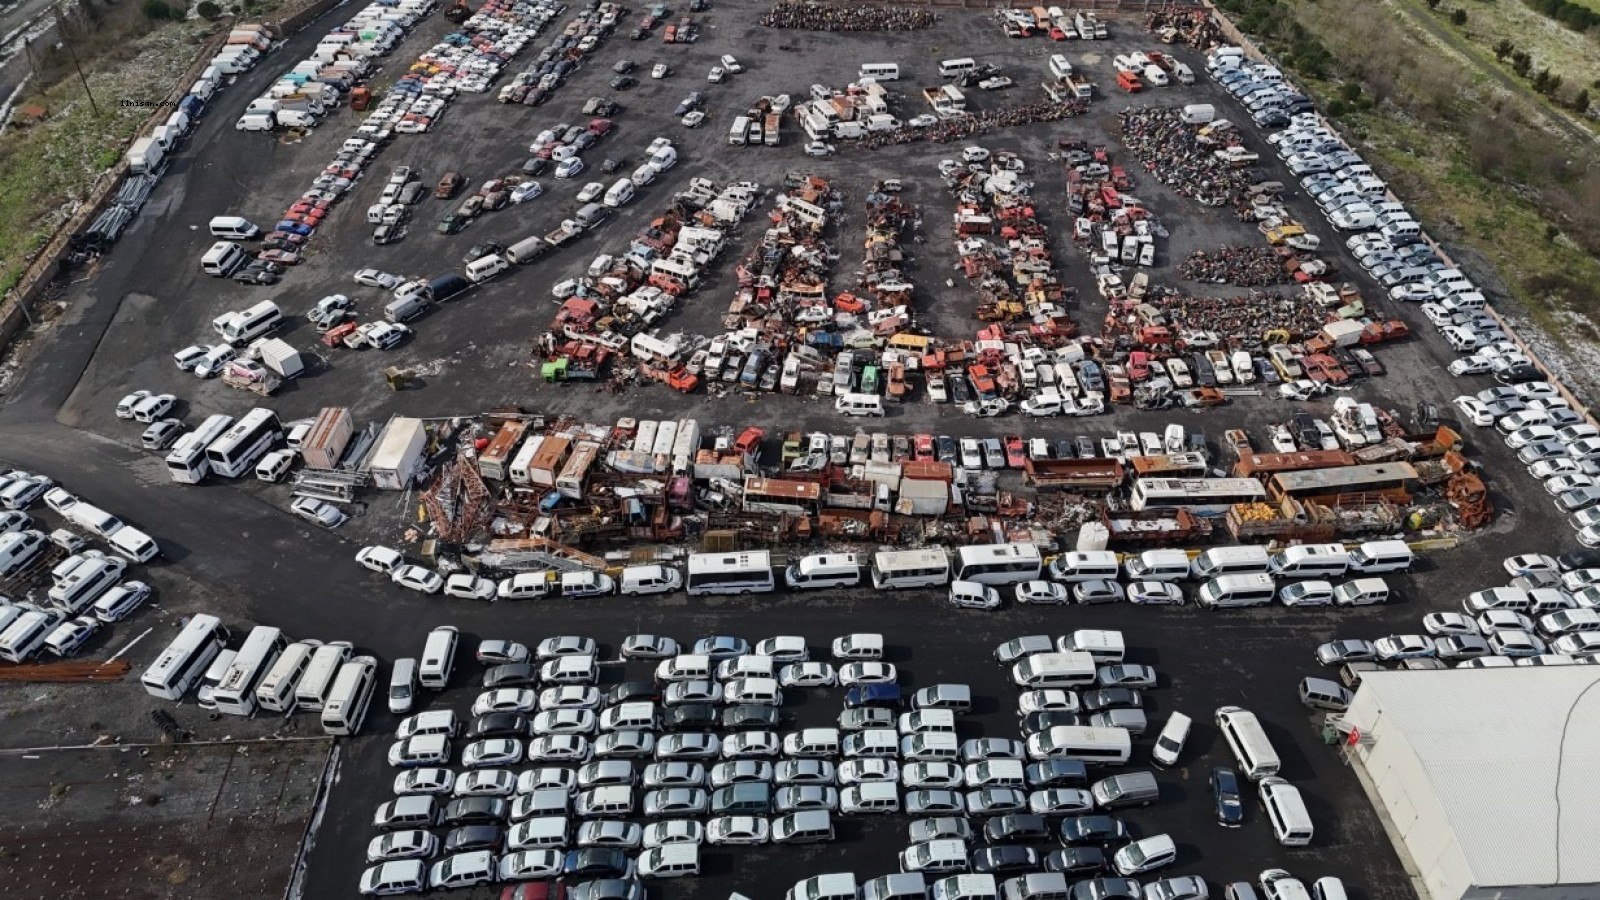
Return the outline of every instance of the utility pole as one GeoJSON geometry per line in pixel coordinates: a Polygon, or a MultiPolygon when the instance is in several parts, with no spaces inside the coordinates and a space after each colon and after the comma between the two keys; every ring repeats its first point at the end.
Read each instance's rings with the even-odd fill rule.
{"type": "Polygon", "coordinates": [[[73,48],[71,40],[68,36],[66,24],[62,17],[61,9],[58,5],[55,10],[56,25],[60,42],[66,49],[83,86],[93,112],[98,117],[100,113],[91,89],[73,48]]]}

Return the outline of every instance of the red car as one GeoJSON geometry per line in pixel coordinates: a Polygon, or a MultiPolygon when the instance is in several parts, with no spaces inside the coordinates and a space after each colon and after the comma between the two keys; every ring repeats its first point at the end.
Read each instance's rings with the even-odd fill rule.
{"type": "Polygon", "coordinates": [[[935,461],[936,457],[933,435],[920,433],[914,436],[914,460],[921,462],[935,461]]]}
{"type": "Polygon", "coordinates": [[[332,347],[342,346],[345,338],[356,331],[358,327],[358,323],[354,321],[347,321],[325,332],[320,339],[325,346],[332,347]]]}
{"type": "Polygon", "coordinates": [[[297,250],[289,249],[268,249],[259,253],[257,258],[263,261],[285,265],[296,265],[302,260],[297,250]]]}
{"type": "Polygon", "coordinates": [[[268,249],[292,249],[302,245],[307,241],[304,236],[282,231],[273,231],[263,239],[263,246],[268,249]]]}
{"type": "Polygon", "coordinates": [[[1004,446],[1008,468],[1023,468],[1026,459],[1025,444],[1022,437],[1015,435],[1007,435],[1002,438],[1004,446]]]}

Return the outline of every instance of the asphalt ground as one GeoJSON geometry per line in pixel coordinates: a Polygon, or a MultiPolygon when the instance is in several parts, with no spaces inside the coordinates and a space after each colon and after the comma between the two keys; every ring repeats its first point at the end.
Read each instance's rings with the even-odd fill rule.
{"type": "MultiPolygon", "coordinates": [[[[154,623],[158,627],[127,655],[139,672],[177,629],[177,611],[212,609],[231,621],[275,623],[297,638],[348,639],[385,660],[416,653],[428,628],[450,621],[469,635],[533,640],[556,632],[588,633],[612,646],[634,629],[678,635],[802,633],[817,647],[846,630],[880,630],[891,636],[914,683],[969,681],[995,708],[975,718],[989,734],[1014,734],[1009,692],[987,659],[992,646],[1013,635],[1102,625],[1127,629],[1135,661],[1155,664],[1171,681],[1154,695],[1157,722],[1178,708],[1205,722],[1215,705],[1231,701],[1257,710],[1285,758],[1285,774],[1306,790],[1319,838],[1309,850],[1278,849],[1259,820],[1237,833],[1209,825],[1203,767],[1226,759],[1211,728],[1197,728],[1185,770],[1163,776],[1163,803],[1130,816],[1145,834],[1170,829],[1184,850],[1180,867],[1218,881],[1249,876],[1274,861],[1304,875],[1343,874],[1362,896],[1401,896],[1400,872],[1367,806],[1292,694],[1321,640],[1414,631],[1423,612],[1454,607],[1465,592],[1501,582],[1500,555],[1570,547],[1570,532],[1502,445],[1467,432],[1470,456],[1482,462],[1499,514],[1490,530],[1399,582],[1401,601],[1383,609],[1314,613],[1274,610],[1211,618],[1192,611],[1012,609],[987,617],[950,612],[930,592],[889,597],[862,592],[743,601],[646,601],[483,607],[420,597],[387,585],[349,562],[361,542],[397,539],[412,512],[404,497],[375,496],[365,515],[331,536],[286,516],[287,490],[255,483],[172,485],[158,457],[136,449],[138,430],[110,413],[117,398],[133,388],[173,391],[191,425],[213,412],[242,413],[257,398],[174,370],[169,352],[207,336],[212,316],[269,298],[296,314],[333,290],[353,294],[371,314],[382,300],[348,278],[364,265],[420,276],[456,269],[470,244],[546,232],[575,206],[576,183],[543,178],[548,193],[527,205],[490,214],[457,237],[431,233],[444,204],[426,199],[406,241],[374,248],[362,215],[390,165],[409,164],[429,180],[453,168],[476,182],[516,169],[533,134],[559,120],[574,122],[586,97],[609,94],[610,62],[671,63],[675,75],[622,93],[618,129],[588,155],[637,157],[657,133],[674,138],[682,161],[597,233],[422,319],[415,339],[387,354],[343,351],[269,403],[289,420],[329,405],[350,405],[362,423],[406,415],[458,416],[508,402],[594,420],[695,416],[706,426],[849,430],[822,400],[766,395],[731,399],[645,388],[618,395],[535,383],[526,348],[554,314],[548,286],[585,268],[595,253],[614,252],[691,177],[756,181],[775,189],[789,170],[816,171],[844,188],[849,211],[830,234],[845,274],[860,262],[861,197],[874,178],[902,177],[925,219],[914,265],[919,319],[938,335],[971,336],[973,298],[963,285],[948,289],[950,203],[935,166],[958,149],[918,144],[809,161],[790,122],[781,148],[730,148],[724,142],[726,122],[763,92],[801,96],[814,80],[841,86],[863,61],[900,61],[905,95],[935,81],[934,60],[961,54],[997,62],[1022,86],[999,94],[968,92],[976,109],[1037,98],[1049,52],[1061,51],[1105,87],[1112,54],[1156,46],[1131,23],[1112,22],[1113,40],[1090,45],[1007,41],[979,15],[950,17],[932,32],[896,35],[773,33],[754,27],[754,8],[723,4],[703,18],[702,41],[687,47],[614,38],[543,108],[502,107],[488,94],[457,99],[433,134],[399,137],[318,234],[310,259],[275,288],[247,288],[199,274],[208,218],[230,212],[269,223],[314,177],[355,124],[343,110],[304,140],[276,140],[232,129],[238,110],[316,42],[320,29],[297,36],[223,96],[119,247],[68,294],[71,305],[0,416],[6,462],[41,471],[162,538],[169,560],[148,572],[174,613],[114,627],[90,651],[106,655],[154,623]],[[689,132],[668,114],[689,89],[707,92],[708,123],[689,132]],[[391,394],[378,371],[394,363],[423,371],[423,387],[391,394]],[[721,85],[706,85],[703,74],[723,52],[736,53],[748,71],[721,85]]],[[[1058,136],[1107,144],[1120,164],[1137,167],[1114,141],[1115,112],[1126,104],[1233,103],[1204,79],[1198,86],[1100,97],[1084,118],[1012,129],[981,139],[991,149],[1016,149],[1029,164],[1066,280],[1080,289],[1079,324],[1092,331],[1102,314],[1080,251],[1065,237],[1064,179],[1047,157],[1058,136]]],[[[388,792],[383,715],[374,715],[370,736],[354,741],[312,862],[309,895],[352,896],[371,810],[388,792]]],[[[893,819],[825,849],[762,851],[751,861],[792,863],[776,876],[715,853],[707,877],[666,887],[664,896],[735,889],[764,900],[806,874],[852,868],[864,876],[890,871],[905,823],[893,819]]],[[[58,732],[80,736],[111,720],[137,735],[158,703],[130,683],[117,688],[69,688],[8,697],[9,746],[36,746],[58,732]]],[[[1352,395],[1407,411],[1421,398],[1439,403],[1487,381],[1450,378],[1442,368],[1453,356],[1413,310],[1400,310],[1419,338],[1377,351],[1391,374],[1357,383],[1352,395]]],[[[1299,410],[1277,399],[1246,398],[1204,413],[1117,411],[1105,418],[1027,423],[1030,436],[1105,435],[1180,422],[1216,438],[1234,426],[1263,438],[1266,425],[1299,410]]],[[[1189,250],[1260,240],[1251,228],[1141,179],[1135,191],[1170,231],[1151,278],[1164,284],[1189,250]]],[[[714,328],[732,293],[731,264],[758,238],[758,214],[740,226],[722,266],[666,325],[693,334],[714,328]]],[[[1021,422],[974,420],[914,397],[881,425],[888,430],[982,436],[1023,429],[1021,422]]],[[[207,719],[186,705],[174,711],[200,738],[269,734],[283,723],[207,719]]],[[[389,80],[446,26],[436,17],[403,43],[378,81],[389,80]]],[[[799,725],[831,719],[837,696],[797,706],[799,725]]],[[[323,350],[302,319],[284,336],[301,349],[323,350]]],[[[1340,266],[1376,297],[1376,289],[1340,251],[1340,266]]],[[[1290,197],[1303,222],[1321,221],[1304,197],[1290,197]]],[[[463,685],[442,700],[465,709],[473,692],[463,685]]],[[[923,111],[907,98],[893,108],[903,118],[923,111]]],[[[1292,182],[1274,163],[1264,177],[1292,182]]]]}

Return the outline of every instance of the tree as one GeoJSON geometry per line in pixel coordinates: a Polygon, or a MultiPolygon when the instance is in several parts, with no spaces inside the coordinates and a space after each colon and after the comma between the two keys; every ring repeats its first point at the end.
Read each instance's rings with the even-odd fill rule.
{"type": "Polygon", "coordinates": [[[1440,0],[1427,0],[1427,4],[1430,10],[1436,10],[1440,4],[1440,0]]]}
{"type": "Polygon", "coordinates": [[[1468,20],[1468,14],[1465,9],[1457,8],[1451,12],[1451,20],[1454,25],[1458,27],[1464,27],[1468,20]]]}
{"type": "Polygon", "coordinates": [[[196,9],[198,15],[208,20],[215,20],[222,15],[222,8],[212,0],[203,0],[198,5],[196,9]]]}
{"type": "Polygon", "coordinates": [[[162,0],[144,0],[142,10],[145,17],[153,21],[173,20],[182,18],[182,12],[162,0]]]}
{"type": "Polygon", "coordinates": [[[1531,66],[1531,57],[1525,51],[1519,50],[1514,50],[1511,55],[1512,65],[1514,72],[1520,77],[1527,77],[1531,66]]]}
{"type": "Polygon", "coordinates": [[[1590,104],[1590,94],[1586,87],[1578,93],[1574,98],[1571,105],[1573,110],[1581,114],[1587,114],[1590,104]]]}
{"type": "Polygon", "coordinates": [[[1533,74],[1531,81],[1533,89],[1537,92],[1542,94],[1547,92],[1548,87],[1550,80],[1550,72],[1546,69],[1542,69],[1533,74]]]}
{"type": "Polygon", "coordinates": [[[1501,39],[1495,46],[1494,51],[1496,56],[1499,61],[1504,62],[1513,52],[1516,49],[1509,39],[1501,39]]]}

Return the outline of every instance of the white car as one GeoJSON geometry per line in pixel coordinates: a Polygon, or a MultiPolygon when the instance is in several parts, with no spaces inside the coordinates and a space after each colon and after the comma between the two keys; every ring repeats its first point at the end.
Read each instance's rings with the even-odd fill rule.
{"type": "Polygon", "coordinates": [[[762,845],[768,843],[770,836],[770,824],[767,818],[752,816],[723,816],[710,819],[706,826],[705,833],[706,843],[713,845],[762,845]]]}
{"type": "Polygon", "coordinates": [[[519,204],[537,197],[543,193],[543,188],[541,182],[530,180],[518,185],[511,193],[510,201],[515,204],[519,204]]]}
{"type": "Polygon", "coordinates": [[[122,419],[132,419],[134,415],[134,410],[138,403],[151,396],[151,391],[139,390],[126,395],[116,404],[115,411],[116,417],[122,419]]]}
{"type": "Polygon", "coordinates": [[[605,192],[607,187],[603,182],[590,182],[583,187],[578,193],[576,199],[580,203],[585,203],[594,201],[601,197],[605,192]]]}
{"type": "Polygon", "coordinates": [[[1450,612],[1426,614],[1422,620],[1424,629],[1429,635],[1436,636],[1463,635],[1478,635],[1481,631],[1476,621],[1470,617],[1460,613],[1450,612]]]}
{"type": "Polygon", "coordinates": [[[141,581],[133,580],[120,583],[109,590],[96,600],[93,610],[95,617],[105,623],[113,623],[123,619],[152,595],[151,585],[141,581]]]}
{"type": "Polygon", "coordinates": [[[417,565],[403,565],[391,572],[391,580],[397,585],[427,594],[437,594],[443,587],[444,579],[436,571],[417,565]]]}
{"type": "Polygon", "coordinates": [[[213,349],[212,345],[206,344],[194,344],[173,353],[173,359],[177,367],[182,371],[191,372],[196,364],[213,349]]]}
{"type": "Polygon", "coordinates": [[[837,151],[834,145],[821,141],[813,141],[807,143],[804,148],[806,155],[813,157],[824,157],[829,156],[837,151]]]}
{"type": "Polygon", "coordinates": [[[722,66],[713,66],[709,71],[707,79],[709,83],[720,83],[726,78],[727,72],[722,66]]]}
{"type": "Polygon", "coordinates": [[[1492,368],[1491,360],[1475,355],[1460,358],[1450,363],[1447,369],[1451,375],[1458,377],[1488,373],[1492,368]]]}
{"type": "Polygon", "coordinates": [[[1479,615],[1477,621],[1479,633],[1487,635],[1499,631],[1532,631],[1534,626],[1530,618],[1520,613],[1509,610],[1488,610],[1479,615]]]}
{"type": "Polygon", "coordinates": [[[402,283],[403,279],[399,276],[372,268],[364,268],[355,272],[353,278],[357,283],[387,291],[392,291],[402,283]]]}
{"type": "Polygon", "coordinates": [[[1080,708],[1079,696],[1074,692],[1063,689],[1044,689],[1027,692],[1021,695],[1018,702],[1019,716],[1024,717],[1031,713],[1048,711],[1077,712],[1080,708]]]}
{"type": "Polygon", "coordinates": [[[572,157],[560,162],[555,171],[555,177],[559,179],[567,179],[575,177],[585,171],[585,164],[580,157],[572,157]]]}
{"type": "Polygon", "coordinates": [[[1455,398],[1454,403],[1461,412],[1464,417],[1474,425],[1481,427],[1488,427],[1494,423],[1496,416],[1486,403],[1472,396],[1463,395],[1455,398]]]}
{"type": "Polygon", "coordinates": [[[646,826],[643,833],[642,848],[652,849],[673,844],[682,844],[699,845],[705,840],[704,827],[700,822],[689,820],[666,820],[652,823],[646,826]]]}
{"type": "Polygon", "coordinates": [[[1486,635],[1489,645],[1496,655],[1508,657],[1526,657],[1542,655],[1547,652],[1545,643],[1528,631],[1502,630],[1486,635]]]}
{"type": "Polygon", "coordinates": [[[365,547],[356,554],[356,561],[364,567],[372,571],[387,575],[392,574],[396,568],[404,564],[404,556],[398,551],[388,547],[374,545],[365,547]]]}
{"type": "Polygon", "coordinates": [[[72,656],[103,624],[93,616],[81,616],[61,623],[46,637],[44,644],[46,650],[59,657],[72,656]]]}
{"type": "MultiPolygon", "coordinates": [[[[538,735],[591,735],[596,731],[598,722],[596,715],[591,710],[576,708],[548,709],[538,713],[532,720],[532,732],[538,735]]],[[[531,711],[534,699],[530,690],[530,707],[515,711],[524,712],[531,711]]]]}
{"type": "Polygon", "coordinates": [[[864,661],[847,663],[839,671],[839,683],[847,687],[859,684],[884,684],[897,682],[898,676],[896,667],[889,663],[864,661]]]}
{"type": "Polygon", "coordinates": [[[467,573],[457,573],[449,576],[444,582],[444,595],[456,598],[491,602],[495,600],[497,587],[495,581],[467,573]]]}
{"type": "Polygon", "coordinates": [[[1558,496],[1569,491],[1585,488],[1593,488],[1600,484],[1595,477],[1585,474],[1580,473],[1559,475],[1546,480],[1543,484],[1545,491],[1552,496],[1558,496]]]}
{"type": "Polygon", "coordinates": [[[1063,585],[1043,580],[1034,580],[1021,583],[1015,589],[1015,601],[1020,604],[1035,604],[1062,605],[1070,602],[1070,590],[1063,585]]]}
{"type": "Polygon", "coordinates": [[[921,114],[906,121],[906,126],[913,128],[924,128],[931,127],[937,124],[939,120],[934,114],[921,114]]]}
{"type": "MultiPolygon", "coordinates": [[[[544,689],[539,694],[538,703],[540,710],[595,710],[599,708],[601,700],[599,689],[589,685],[561,685],[544,689]]],[[[604,719],[600,723],[604,728],[604,719]]]]}
{"type": "Polygon", "coordinates": [[[1372,643],[1379,661],[1389,661],[1433,657],[1435,648],[1431,638],[1421,635],[1395,635],[1378,639],[1372,643]]]}
{"type": "MultiPolygon", "coordinates": [[[[1561,570],[1555,558],[1544,554],[1532,553],[1518,555],[1506,558],[1503,562],[1503,567],[1507,574],[1514,577],[1537,572],[1555,573],[1561,570]]],[[[1550,493],[1560,493],[1554,490],[1550,493]]],[[[1575,484],[1571,487],[1582,486],[1575,484]]]]}
{"type": "Polygon", "coordinates": [[[658,63],[652,67],[650,74],[651,79],[661,79],[667,77],[670,73],[670,69],[665,63],[658,63]]]}
{"type": "Polygon", "coordinates": [[[700,110],[692,110],[684,115],[680,120],[681,124],[688,128],[694,128],[702,124],[706,117],[705,113],[700,110]]]}
{"type": "Polygon", "coordinates": [[[1185,602],[1182,590],[1177,584],[1153,581],[1141,581],[1130,584],[1127,589],[1127,596],[1130,603],[1145,605],[1181,605],[1185,602]]]}
{"type": "Polygon", "coordinates": [[[979,163],[987,161],[991,156],[991,152],[987,149],[980,146],[973,145],[963,148],[961,155],[963,160],[970,163],[979,163]]]}
{"type": "MultiPolygon", "coordinates": [[[[532,712],[537,706],[538,695],[533,689],[512,687],[495,689],[481,693],[475,700],[472,706],[472,715],[477,716],[498,712],[525,713],[532,712]]],[[[589,724],[593,725],[593,716],[591,712],[589,724]]]]}
{"type": "Polygon", "coordinates": [[[345,513],[329,503],[310,497],[302,497],[294,500],[291,505],[291,512],[307,521],[331,529],[341,525],[349,518],[345,513]]]}
{"type": "Polygon", "coordinates": [[[780,686],[784,688],[831,688],[837,684],[837,675],[832,665],[825,662],[803,662],[784,666],[779,672],[778,678],[780,686]]]}

